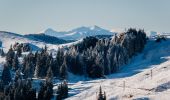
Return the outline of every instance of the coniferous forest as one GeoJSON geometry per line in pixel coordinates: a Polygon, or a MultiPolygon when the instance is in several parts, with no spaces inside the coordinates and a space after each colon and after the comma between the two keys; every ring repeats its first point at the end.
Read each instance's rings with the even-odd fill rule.
{"type": "MultiPolygon", "coordinates": [[[[108,75],[119,71],[121,67],[129,62],[131,58],[139,53],[143,50],[147,40],[144,30],[138,30],[131,28],[125,32],[115,35],[111,38],[98,38],[94,36],[87,37],[78,43],[66,48],[59,48],[55,55],[51,52],[49,52],[47,46],[38,51],[32,51],[28,44],[21,44],[17,43],[11,46],[9,50],[5,54],[2,49],[0,54],[6,58],[6,62],[3,67],[4,67],[1,77],[0,86],[0,99],[3,100],[49,100],[54,97],[57,100],[61,100],[68,97],[68,93],[69,89],[66,81],[68,78],[70,73],[83,76],[90,78],[104,78],[108,75]],[[33,79],[46,79],[39,85],[39,89],[35,88],[32,84],[33,79]],[[62,81],[58,86],[57,92],[53,90],[53,79],[57,79],[62,81]],[[23,55],[22,52],[30,52],[26,55],[23,55]]],[[[98,100],[105,100],[106,98],[100,87],[100,91],[99,98],[104,98],[98,100]]]]}

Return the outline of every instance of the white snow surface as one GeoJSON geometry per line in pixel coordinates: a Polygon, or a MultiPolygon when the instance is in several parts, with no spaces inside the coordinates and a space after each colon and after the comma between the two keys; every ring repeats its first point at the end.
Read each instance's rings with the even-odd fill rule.
{"type": "Polygon", "coordinates": [[[106,92],[107,100],[170,100],[170,44],[170,39],[166,39],[168,40],[160,43],[157,43],[153,40],[149,40],[143,52],[140,54],[136,56],[130,61],[128,65],[123,66],[121,70],[117,73],[110,75],[108,75],[106,79],[98,79],[86,81],[79,81],[71,85],[69,85],[70,90],[70,94],[75,94],[73,93],[77,94],[66,99],[67,100],[96,100],[97,96],[96,94],[99,92],[99,88],[101,85],[102,89],[102,90],[106,92]],[[152,71],[152,78],[151,75],[151,69],[152,71]],[[124,83],[125,81],[125,85],[123,85],[124,83]]]}
{"type": "Polygon", "coordinates": [[[13,46],[16,42],[21,43],[29,43],[35,46],[32,47],[36,46],[40,48],[45,47],[45,44],[48,48],[48,50],[57,50],[60,46],[60,48],[62,47],[69,46],[73,44],[75,44],[81,41],[83,40],[80,40],[75,42],[63,44],[58,44],[60,45],[54,44],[49,44],[42,42],[32,40],[24,37],[25,36],[20,35],[7,32],[0,31],[0,41],[2,41],[2,48],[5,49],[3,50],[7,52],[11,45],[12,44],[13,46]]]}
{"type": "MultiPolygon", "coordinates": [[[[106,92],[107,100],[170,100],[170,38],[167,38],[167,40],[160,43],[157,43],[153,40],[149,40],[143,51],[143,52],[132,58],[130,62],[126,65],[122,66],[121,70],[119,72],[109,75],[104,79],[90,79],[86,78],[83,76],[77,76],[70,73],[69,74],[69,78],[68,82],[69,86],[69,97],[65,100],[96,100],[100,85],[102,88],[102,90],[106,92]],[[151,75],[151,70],[152,72],[152,78],[151,75]]],[[[2,41],[2,45],[5,51],[9,50],[10,45],[15,43],[16,42],[26,43],[30,43],[39,47],[44,47],[45,43],[41,42],[33,41],[18,35],[7,33],[0,32],[0,41],[2,41]]],[[[54,50],[58,49],[58,47],[68,46],[78,42],[83,41],[81,40],[76,42],[60,45],[45,44],[50,48],[48,49],[54,49],[54,50]]],[[[2,71],[2,65],[5,61],[5,58],[0,57],[0,67],[2,71]]],[[[54,90],[58,88],[54,85],[54,90]]]]}

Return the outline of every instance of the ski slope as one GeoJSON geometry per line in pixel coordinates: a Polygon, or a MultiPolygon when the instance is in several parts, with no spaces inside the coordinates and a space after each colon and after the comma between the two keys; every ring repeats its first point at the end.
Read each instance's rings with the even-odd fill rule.
{"type": "Polygon", "coordinates": [[[157,43],[153,40],[149,40],[145,48],[142,53],[136,56],[130,61],[128,65],[123,66],[119,72],[111,75],[107,76],[107,79],[100,79],[85,81],[80,81],[76,83],[69,85],[70,89],[71,87],[70,94],[75,94],[75,95],[68,98],[65,100],[96,100],[97,95],[96,95],[99,90],[99,87],[102,86],[102,90],[106,92],[107,99],[110,100],[169,100],[170,98],[170,44],[170,39],[166,39],[168,40],[160,43],[157,43]],[[152,70],[152,74],[151,76],[151,72],[152,70]]]}

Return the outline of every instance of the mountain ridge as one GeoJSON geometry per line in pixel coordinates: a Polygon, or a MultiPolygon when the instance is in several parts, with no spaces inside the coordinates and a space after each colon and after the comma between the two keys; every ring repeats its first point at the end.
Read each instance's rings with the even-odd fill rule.
{"type": "Polygon", "coordinates": [[[85,37],[89,36],[102,35],[113,35],[117,32],[112,32],[108,30],[102,28],[98,26],[95,25],[90,27],[83,26],[76,28],[73,29],[69,31],[59,31],[61,32],[57,31],[53,30],[54,29],[49,28],[43,32],[40,32],[47,35],[48,35],[57,37],[62,39],[69,40],[78,40],[85,37]]]}

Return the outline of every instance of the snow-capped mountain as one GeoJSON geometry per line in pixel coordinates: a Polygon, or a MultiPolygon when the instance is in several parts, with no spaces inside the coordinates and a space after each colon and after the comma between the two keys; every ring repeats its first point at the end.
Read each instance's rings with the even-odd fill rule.
{"type": "Polygon", "coordinates": [[[43,33],[47,35],[58,37],[66,40],[78,40],[85,37],[89,36],[102,35],[111,35],[115,34],[115,33],[105,29],[101,28],[97,26],[88,27],[82,26],[83,27],[79,27],[74,29],[70,31],[65,32],[61,32],[53,31],[55,30],[48,28],[50,29],[45,30],[43,33]]]}
{"type": "Polygon", "coordinates": [[[44,33],[46,35],[58,37],[62,37],[66,34],[68,33],[66,32],[58,32],[50,28],[46,29],[45,31],[43,31],[39,33],[44,33]]]}

